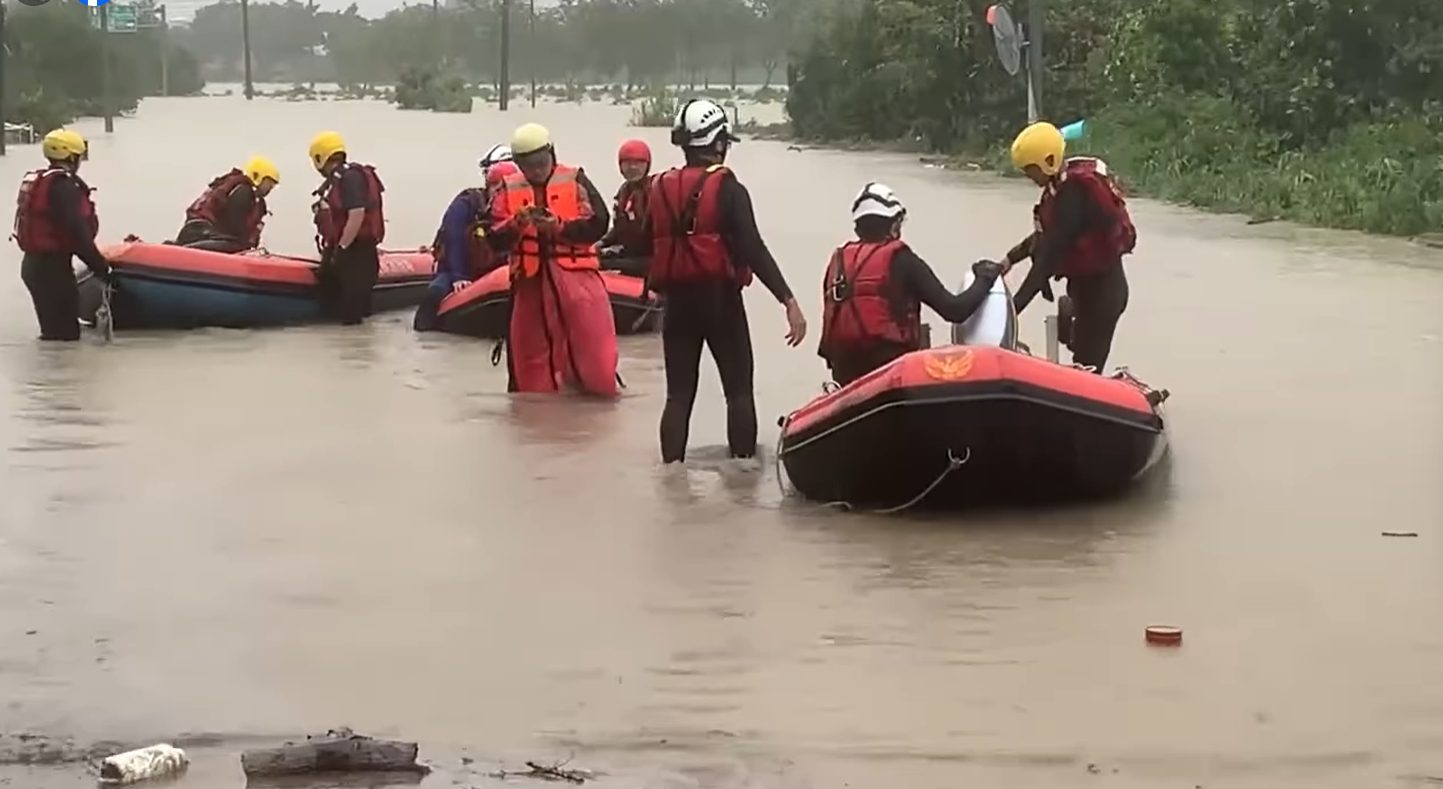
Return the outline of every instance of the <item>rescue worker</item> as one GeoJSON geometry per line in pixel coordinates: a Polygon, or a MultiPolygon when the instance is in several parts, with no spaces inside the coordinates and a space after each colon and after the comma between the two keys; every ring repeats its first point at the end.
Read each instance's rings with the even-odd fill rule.
{"type": "Polygon", "coordinates": [[[510,162],[514,159],[509,145],[505,143],[501,143],[494,146],[490,149],[478,161],[478,165],[484,177],[489,173],[491,167],[501,162],[510,162]]]}
{"type": "Polygon", "coordinates": [[[384,187],[372,166],[348,161],[344,139],[335,131],[324,131],[315,136],[309,145],[309,157],[324,181],[313,194],[318,198],[313,206],[318,248],[321,253],[321,268],[318,274],[324,292],[334,300],[335,310],[343,326],[360,324],[370,315],[372,294],[379,275],[378,245],[384,240],[385,226],[382,194],[384,187]]]}
{"type": "Polygon", "coordinates": [[[659,431],[663,463],[684,461],[690,417],[697,390],[702,349],[705,344],[717,366],[727,404],[727,441],[732,458],[752,458],[756,452],[757,422],[754,392],[754,363],[749,324],[741,293],[755,275],[784,307],[788,327],[786,342],[794,348],[805,339],[806,321],[782,273],[758,232],[749,192],[723,163],[731,144],[740,140],[732,134],[725,110],[710,100],[694,99],[685,103],[676,116],[670,140],[684,151],[686,166],[669,170],[653,178],[648,197],[650,252],[649,286],[667,302],[662,331],[667,394],[659,431]]]}
{"type": "Polygon", "coordinates": [[[1121,258],[1135,247],[1136,231],[1120,191],[1101,160],[1087,157],[1064,159],[1065,143],[1062,133],[1050,123],[1040,122],[1028,126],[1016,137],[1011,150],[1013,163],[1043,189],[1041,198],[1034,210],[1034,232],[1006,254],[1009,265],[1031,257],[1032,267],[1013,299],[1019,315],[1040,291],[1049,302],[1053,299],[1048,279],[1067,279],[1067,292],[1074,310],[1069,346],[1074,364],[1089,366],[1100,374],[1110,354],[1115,329],[1129,301],[1129,288],[1121,258]]]}
{"type": "Polygon", "coordinates": [[[633,276],[645,277],[649,261],[645,254],[646,238],[647,195],[650,184],[650,171],[652,156],[649,146],[640,139],[629,139],[622,143],[618,152],[618,165],[623,181],[614,198],[612,212],[612,227],[599,243],[603,269],[619,271],[633,276]]]}
{"type": "Polygon", "coordinates": [[[254,155],[240,168],[234,168],[212,180],[205,191],[186,209],[186,221],[176,237],[176,244],[184,246],[204,245],[208,249],[230,253],[259,247],[265,216],[269,214],[265,198],[279,182],[279,171],[270,159],[254,155]]]}
{"type": "Polygon", "coordinates": [[[618,353],[614,320],[607,291],[600,276],[596,245],[610,224],[605,201],[581,169],[559,163],[547,128],[530,122],[517,128],[511,141],[512,159],[521,172],[506,176],[492,202],[487,239],[496,252],[507,254],[511,276],[511,314],[506,345],[512,380],[509,390],[523,392],[557,392],[570,387],[596,396],[613,397],[619,395],[616,371],[618,353]]]}
{"type": "Polygon", "coordinates": [[[98,219],[90,188],[77,174],[81,163],[88,155],[88,146],[81,134],[64,128],[49,132],[42,140],[42,151],[48,166],[27,173],[20,184],[14,226],[14,237],[23,253],[21,277],[31,296],[41,333],[39,339],[50,341],[77,341],[80,337],[78,290],[71,257],[77,255],[93,273],[109,282],[112,276],[111,267],[94,243],[98,230],[98,219]]]}
{"type": "Polygon", "coordinates": [[[866,185],[851,205],[856,237],[835,250],[824,273],[822,329],[819,355],[826,360],[836,382],[844,386],[907,353],[926,347],[920,308],[925,303],[950,323],[959,324],[967,320],[983,303],[996,279],[1004,272],[1001,264],[984,260],[973,264],[974,281],[962,292],[954,295],[940,282],[932,269],[901,238],[901,229],[906,217],[906,207],[888,186],[873,182],[866,185]]]}
{"type": "Polygon", "coordinates": [[[430,331],[439,328],[438,311],[446,296],[464,289],[474,281],[497,266],[501,260],[485,240],[485,228],[491,197],[499,187],[505,175],[520,172],[511,161],[500,161],[485,169],[486,186],[465,188],[453,198],[444,214],[432,245],[432,251],[437,263],[436,273],[414,317],[413,326],[416,331],[430,331]]]}

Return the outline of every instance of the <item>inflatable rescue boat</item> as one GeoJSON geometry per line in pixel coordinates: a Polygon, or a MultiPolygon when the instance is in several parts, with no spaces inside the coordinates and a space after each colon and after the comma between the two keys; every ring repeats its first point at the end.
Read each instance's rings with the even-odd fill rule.
{"type": "Polygon", "coordinates": [[[954,327],[954,339],[967,343],[912,352],[846,386],[825,393],[782,419],[777,455],[796,491],[809,499],[871,508],[946,507],[1085,499],[1119,493],[1150,470],[1166,453],[1167,441],[1161,406],[1169,393],[1152,389],[1123,369],[1108,377],[1016,351],[1016,318],[1005,284],[1000,278],[986,304],[968,322],[954,327]]]}
{"type": "MultiPolygon", "coordinates": [[[[317,260],[279,255],[260,250],[230,253],[165,244],[130,241],[101,248],[113,267],[116,281],[111,307],[116,329],[223,327],[242,328],[286,325],[317,321],[325,318],[317,276],[317,260]]],[[[372,296],[374,312],[407,308],[420,303],[436,267],[429,251],[380,251],[380,274],[372,296]]],[[[79,276],[81,316],[91,321],[101,300],[102,284],[86,270],[79,276]]]]}
{"type": "MultiPolygon", "coordinates": [[[[490,271],[460,291],[448,295],[442,302],[438,311],[439,329],[446,332],[484,338],[501,338],[506,335],[510,319],[510,282],[508,269],[502,267],[490,271]]],[[[654,293],[644,293],[642,278],[603,269],[600,273],[610,298],[617,334],[626,334],[657,331],[662,307],[654,293]]]]}

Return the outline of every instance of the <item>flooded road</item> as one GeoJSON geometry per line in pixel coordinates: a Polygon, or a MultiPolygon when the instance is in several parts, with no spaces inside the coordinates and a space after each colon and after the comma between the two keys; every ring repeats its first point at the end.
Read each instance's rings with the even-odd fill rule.
{"type": "MultiPolygon", "coordinates": [[[[752,474],[716,461],[724,438],[719,383],[708,364],[692,430],[695,464],[683,475],[659,469],[655,433],[664,387],[656,338],[624,338],[621,370],[630,388],[619,404],[509,398],[487,342],[412,333],[409,313],[386,314],[363,327],[122,335],[114,346],[40,347],[13,244],[3,254],[13,276],[0,292],[0,731],[151,742],[186,732],[219,732],[223,744],[195,751],[190,786],[243,786],[234,749],[338,725],[421,741],[423,757],[485,761],[564,760],[620,776],[601,785],[637,787],[1341,787],[1422,786],[1443,774],[1443,254],[1402,242],[1266,225],[1142,202],[1135,208],[1141,239],[1129,269],[1134,292],[1113,359],[1174,395],[1168,406],[1175,455],[1168,480],[1124,502],[1065,511],[912,519],[843,515],[783,499],[771,469],[752,474]],[[1186,629],[1181,650],[1147,649],[1141,629],[1162,622],[1186,629]]],[[[205,181],[254,152],[270,154],[283,170],[265,240],[277,252],[310,250],[308,138],[331,126],[385,179],[391,246],[427,243],[449,198],[476,179],[475,158],[526,119],[550,125],[563,160],[586,166],[604,192],[615,189],[614,146],[636,132],[653,143],[659,165],[674,161],[662,129],[626,129],[626,107],[556,105],[454,116],[401,112],[376,103],[294,103],[226,98],[149,100],[109,138],[85,121],[104,237],[168,238],[205,181]]],[[[914,157],[789,150],[782,143],[745,142],[731,160],[753,193],[764,233],[806,308],[813,332],[802,349],[785,349],[783,313],[758,286],[749,291],[763,428],[817,392],[826,372],[815,354],[821,269],[831,248],[849,235],[849,201],[868,179],[888,182],[911,207],[906,237],[948,282],[979,256],[998,257],[1028,229],[1034,190],[1017,182],[924,169],[914,157]]],[[[81,770],[0,768],[18,786],[88,785],[81,770]]],[[[39,154],[22,146],[0,161],[0,184],[14,185],[39,154]]],[[[1024,315],[1024,339],[1040,347],[1042,308],[1024,315]]]]}

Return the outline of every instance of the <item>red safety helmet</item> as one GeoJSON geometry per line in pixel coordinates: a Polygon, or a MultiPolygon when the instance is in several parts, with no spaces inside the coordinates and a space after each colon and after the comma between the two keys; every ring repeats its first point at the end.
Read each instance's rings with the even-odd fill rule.
{"type": "Polygon", "coordinates": [[[650,165],[652,161],[651,151],[647,143],[639,139],[629,139],[622,143],[618,151],[618,162],[627,161],[643,161],[650,165]]]}
{"type": "Polygon", "coordinates": [[[490,165],[486,172],[486,184],[487,188],[494,188],[499,187],[506,176],[518,173],[520,172],[519,167],[511,161],[500,161],[490,165]]]}

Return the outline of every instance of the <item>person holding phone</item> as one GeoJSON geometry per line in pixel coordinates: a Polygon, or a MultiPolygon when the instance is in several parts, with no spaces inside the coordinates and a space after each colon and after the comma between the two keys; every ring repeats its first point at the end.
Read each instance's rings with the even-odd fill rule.
{"type": "Polygon", "coordinates": [[[505,177],[490,203],[490,225],[484,236],[495,252],[508,256],[511,279],[511,317],[506,345],[513,382],[509,389],[519,392],[558,392],[570,389],[601,397],[615,397],[619,394],[616,370],[618,354],[615,326],[608,293],[600,275],[596,245],[611,224],[605,200],[581,169],[559,163],[547,128],[530,122],[516,129],[511,142],[512,159],[520,172],[505,177]]]}

